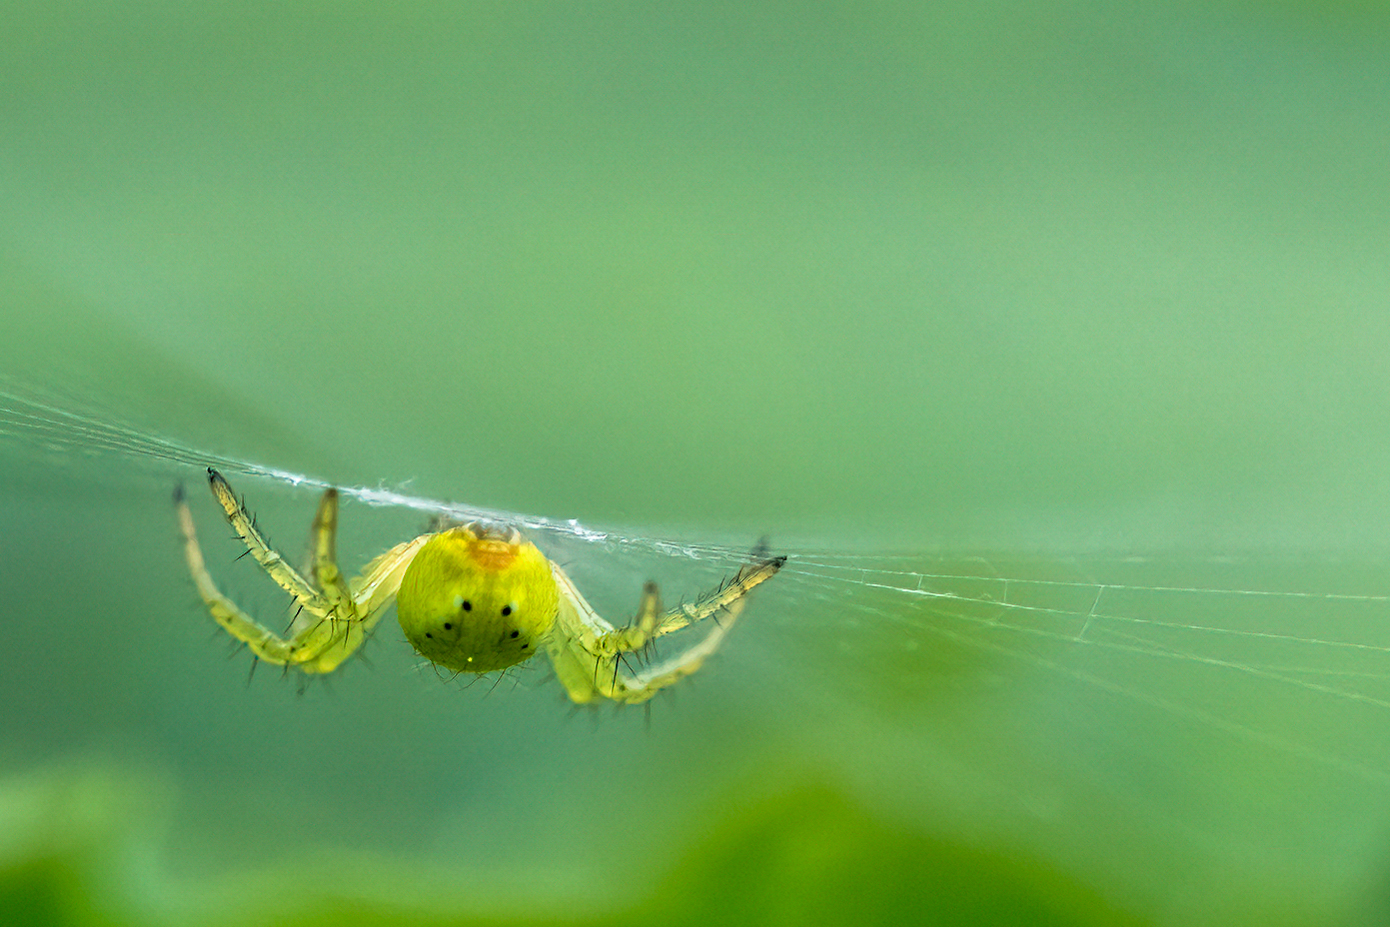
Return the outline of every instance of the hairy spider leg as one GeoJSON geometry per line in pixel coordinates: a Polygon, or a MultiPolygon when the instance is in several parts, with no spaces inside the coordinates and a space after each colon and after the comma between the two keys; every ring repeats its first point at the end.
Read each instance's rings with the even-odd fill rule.
{"type": "MultiPolygon", "coordinates": [[[[325,618],[332,614],[343,590],[337,588],[338,600],[331,599],[300,574],[264,537],[250,514],[225,480],[216,470],[209,468],[209,483],[213,496],[221,506],[227,520],[253,557],[274,581],[290,594],[296,607],[307,611],[314,617],[325,618]]],[[[336,529],[337,491],[330,488],[324,493],[315,517],[311,548],[314,553],[314,570],[318,569],[325,554],[331,556],[335,544],[332,534],[336,529]]],[[[328,571],[331,578],[340,579],[335,565],[328,571]]]]}
{"type": "Polygon", "coordinates": [[[393,599],[406,567],[426,537],[403,543],[374,560],[353,584],[344,583],[335,559],[338,495],[332,488],[324,493],[314,520],[312,534],[312,573],[318,581],[318,588],[292,568],[280,553],[270,546],[220,474],[209,469],[211,491],[250,553],[274,580],[291,595],[298,613],[287,636],[282,638],[256,621],[218,589],[206,567],[197,539],[192,515],[181,492],[177,498],[178,516],[184,539],[187,564],[200,594],[213,617],[233,638],[245,642],[257,657],[277,665],[291,665],[307,673],[330,673],[357,650],[393,599]]]}
{"type": "Polygon", "coordinates": [[[552,566],[561,595],[559,612],[548,650],[559,679],[575,702],[584,704],[600,697],[631,705],[647,701],[661,689],[697,671],[708,656],[716,650],[746,605],[746,596],[755,587],[775,575],[785,562],[785,557],[767,558],[761,547],[752,554],[756,559],[742,567],[732,579],[710,594],[662,613],[657,585],[648,582],[632,626],[617,629],[598,615],[559,566],[552,566]],[[624,655],[641,649],[656,638],[684,628],[697,621],[716,616],[716,627],[703,640],[669,659],[634,672],[624,655]]]}

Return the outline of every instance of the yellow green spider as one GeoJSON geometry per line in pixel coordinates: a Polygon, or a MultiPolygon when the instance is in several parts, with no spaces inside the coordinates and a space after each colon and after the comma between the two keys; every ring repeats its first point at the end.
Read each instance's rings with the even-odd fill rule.
{"type": "Polygon", "coordinates": [[[630,704],[646,702],[659,690],[697,671],[708,656],[716,650],[743,609],[748,592],[777,573],[786,557],[767,557],[760,547],[729,582],[692,602],[663,611],[656,583],[647,583],[634,621],[617,629],[597,614],[563,571],[515,529],[477,522],[428,533],[397,545],[369,562],[359,577],[346,582],[336,563],[337,490],[324,492],[312,525],[309,565],[302,575],[268,544],[225,479],[209,467],[211,491],[250,554],[292,598],[297,614],[284,638],[268,630],[218,590],[205,565],[189,508],[181,491],[175,496],[188,566],[202,599],[218,624],[260,659],[311,674],[331,673],[360,647],[394,601],[404,635],[421,656],[449,671],[480,674],[508,668],[544,649],[569,697],[579,705],[603,699],[630,704]],[[626,658],[655,639],[705,618],[715,618],[715,629],[679,655],[654,663],[626,658]]]}

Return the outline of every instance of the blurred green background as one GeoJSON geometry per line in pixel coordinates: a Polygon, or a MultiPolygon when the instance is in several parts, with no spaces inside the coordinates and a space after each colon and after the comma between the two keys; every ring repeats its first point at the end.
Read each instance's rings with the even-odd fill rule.
{"type": "MultiPolygon", "coordinates": [[[[765,532],[794,559],[758,596],[718,660],[652,711],[573,715],[539,666],[489,692],[423,674],[386,624],[363,664],[306,693],[225,653],[182,570],[168,493],[188,482],[218,578],[258,615],[280,615],[285,603],[219,536],[199,467],[106,451],[71,420],[48,437],[12,413],[0,425],[0,919],[8,924],[925,923],[1378,924],[1390,916],[1390,711],[1385,524],[1390,520],[1390,11],[1378,3],[407,4],[20,3],[0,17],[0,413],[35,398],[196,448],[338,481],[740,548],[765,532]]],[[[555,538],[556,552],[602,611],[622,618],[649,576],[674,595],[699,591],[732,567],[555,538]]],[[[421,513],[347,505],[340,551],[350,569],[421,527],[421,513]]],[[[295,548],[313,512],[313,491],[236,478],[273,538],[295,548]]]]}

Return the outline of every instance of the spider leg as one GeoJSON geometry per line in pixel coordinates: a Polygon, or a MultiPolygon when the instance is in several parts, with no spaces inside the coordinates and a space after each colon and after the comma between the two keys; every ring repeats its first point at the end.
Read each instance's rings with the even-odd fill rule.
{"type": "Polygon", "coordinates": [[[202,599],[215,621],[232,637],[245,643],[257,658],[272,664],[286,666],[301,662],[306,654],[312,657],[309,649],[297,646],[293,637],[288,641],[266,628],[242,610],[219,590],[208,571],[196,535],[193,519],[187,504],[180,493],[176,499],[178,517],[184,540],[185,556],[190,573],[202,599]]]}
{"type": "MultiPolygon", "coordinates": [[[[277,551],[269,544],[240,500],[238,500],[227,482],[216,470],[208,468],[209,482],[212,493],[223,509],[227,519],[252,556],[275,582],[293,597],[296,603],[317,617],[326,617],[332,610],[332,604],[277,551]]],[[[325,529],[330,533],[336,528],[336,491],[331,489],[326,492],[315,520],[315,565],[319,566],[318,558],[325,548],[322,536],[325,529]],[[332,510],[325,519],[325,507],[332,510]]],[[[327,550],[331,553],[333,543],[331,535],[327,542],[327,550]]]]}
{"type": "MultiPolygon", "coordinates": [[[[206,607],[220,626],[236,639],[245,642],[258,659],[310,673],[329,673],[359,648],[371,626],[360,614],[354,590],[343,580],[336,562],[337,493],[330,489],[322,498],[312,527],[313,571],[323,588],[316,588],[270,547],[221,475],[210,469],[210,484],[214,495],[249,551],[273,579],[293,596],[298,612],[284,638],[258,623],[218,589],[207,569],[197,537],[191,512],[181,492],[176,496],[179,523],[183,534],[186,563],[206,607]]],[[[387,595],[382,602],[371,599],[392,576],[390,557],[415,542],[407,542],[374,561],[380,575],[375,575],[362,601],[375,605],[378,614],[369,616],[374,622],[391,598],[387,595]]],[[[397,587],[403,563],[395,573],[397,587]]]]}
{"type": "Polygon", "coordinates": [[[753,558],[731,580],[693,602],[663,613],[656,584],[648,582],[632,626],[616,629],[595,612],[559,567],[553,567],[560,593],[560,608],[548,649],[557,676],[574,702],[582,704],[603,698],[630,705],[645,702],[663,688],[697,671],[711,653],[716,651],[746,605],[748,592],[780,571],[786,557],[768,558],[763,550],[754,550],[753,558]],[[634,671],[623,655],[646,646],[651,640],[708,617],[715,617],[715,627],[705,638],[677,655],[634,671]]]}
{"type": "Polygon", "coordinates": [[[645,703],[660,690],[699,670],[707,658],[717,650],[744,606],[745,602],[741,601],[731,607],[726,619],[719,624],[698,643],[671,658],[646,666],[632,675],[620,674],[614,691],[608,697],[630,704],[645,703]]]}
{"type": "Polygon", "coordinates": [[[644,635],[649,638],[655,636],[656,630],[662,619],[662,606],[658,584],[650,581],[645,584],[641,601],[633,625],[640,635],[644,635]]]}
{"type": "Polygon", "coordinates": [[[312,603],[304,603],[291,626],[291,634],[296,633],[326,618],[331,622],[358,620],[355,600],[336,562],[336,534],[338,522],[338,492],[330,487],[322,496],[311,527],[310,538],[310,589],[316,589],[322,602],[323,617],[316,617],[319,610],[314,608],[312,603]]]}
{"type": "Polygon", "coordinates": [[[618,629],[600,637],[599,645],[603,653],[619,653],[640,650],[653,640],[710,617],[717,623],[732,622],[736,616],[735,605],[740,611],[744,597],[755,587],[775,575],[785,562],[785,557],[768,558],[763,548],[758,548],[735,576],[711,592],[689,603],[683,603],[668,611],[662,613],[658,587],[650,582],[646,585],[636,618],[630,626],[618,629]]]}

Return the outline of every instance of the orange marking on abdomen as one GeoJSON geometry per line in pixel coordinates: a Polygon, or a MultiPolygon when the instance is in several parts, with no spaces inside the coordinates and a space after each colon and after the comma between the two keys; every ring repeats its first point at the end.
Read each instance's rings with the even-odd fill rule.
{"type": "Polygon", "coordinates": [[[471,544],[469,554],[482,569],[493,571],[502,571],[511,566],[519,551],[519,546],[505,541],[492,539],[481,539],[475,541],[471,544]]]}

